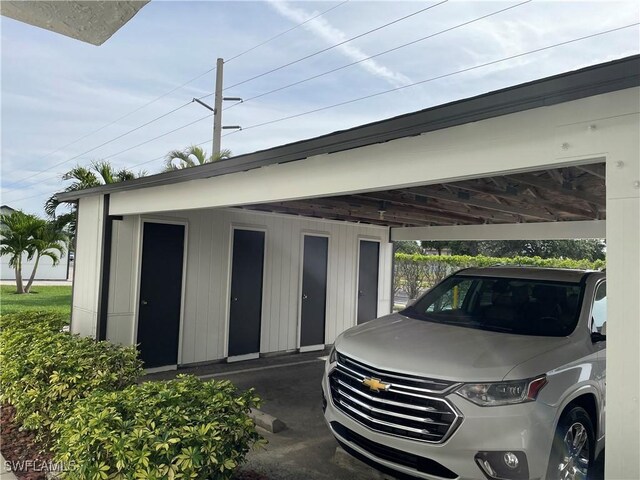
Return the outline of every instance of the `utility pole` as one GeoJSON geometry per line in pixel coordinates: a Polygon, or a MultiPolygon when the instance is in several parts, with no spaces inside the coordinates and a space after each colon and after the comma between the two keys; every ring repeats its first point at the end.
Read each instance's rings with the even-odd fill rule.
{"type": "MultiPolygon", "coordinates": [[[[197,103],[213,112],[214,116],[213,129],[212,152],[212,158],[217,160],[221,151],[221,132],[223,129],[238,130],[242,130],[241,126],[222,126],[222,101],[234,101],[242,103],[243,99],[239,97],[222,97],[223,87],[223,72],[224,60],[218,57],[216,65],[216,79],[214,108],[204,102],[199,98],[193,98],[192,101],[197,103]]],[[[205,95],[206,98],[211,95],[205,95]]]]}
{"type": "Polygon", "coordinates": [[[212,151],[212,158],[217,159],[221,151],[221,141],[222,119],[222,103],[223,99],[222,95],[223,87],[223,72],[224,60],[218,57],[216,65],[216,81],[215,90],[214,113],[213,138],[212,151]]]}

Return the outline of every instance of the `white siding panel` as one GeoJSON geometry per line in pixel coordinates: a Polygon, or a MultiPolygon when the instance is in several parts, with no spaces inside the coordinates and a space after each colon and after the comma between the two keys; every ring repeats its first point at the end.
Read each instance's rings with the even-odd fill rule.
{"type": "Polygon", "coordinates": [[[200,238],[201,228],[203,224],[203,212],[193,212],[188,216],[180,214],[180,218],[188,218],[189,226],[187,268],[187,276],[184,300],[184,314],[182,356],[182,363],[193,363],[199,361],[198,358],[206,357],[206,352],[200,352],[196,350],[197,339],[198,335],[206,335],[206,331],[198,331],[198,309],[202,308],[198,303],[198,291],[207,281],[199,277],[203,272],[199,269],[200,251],[200,238]]]}
{"type": "Polygon", "coordinates": [[[99,196],[83,197],[79,202],[77,225],[77,238],[75,258],[74,286],[71,331],[84,336],[95,336],[97,323],[101,257],[103,214],[103,197],[99,196]]]}
{"type": "Polygon", "coordinates": [[[114,223],[107,336],[110,340],[125,344],[135,343],[135,337],[142,220],[158,221],[179,219],[188,223],[188,237],[181,353],[180,364],[187,364],[221,359],[227,355],[227,338],[229,307],[232,228],[264,229],[266,251],[264,276],[261,341],[261,353],[296,350],[299,339],[300,278],[301,272],[303,234],[325,235],[329,237],[327,300],[326,343],[332,343],[338,334],[355,324],[356,312],[357,259],[360,238],[381,241],[379,294],[380,298],[379,315],[389,313],[389,278],[391,245],[386,242],[389,231],[385,228],[235,210],[200,210],[145,217],[130,216],[114,223]]]}
{"type": "MultiPolygon", "coordinates": [[[[260,349],[262,353],[292,350],[298,348],[301,249],[303,233],[329,235],[329,263],[326,342],[330,344],[341,331],[355,324],[355,300],[357,273],[358,238],[364,237],[381,240],[381,270],[391,267],[385,258],[388,229],[383,228],[235,210],[203,210],[163,214],[166,218],[179,217],[189,222],[189,243],[186,282],[181,364],[215,360],[226,357],[229,284],[230,280],[231,228],[263,229],[266,233],[266,253],[263,292],[263,313],[260,349]]],[[[387,283],[388,274],[381,274],[380,293],[387,292],[390,287],[387,283]]],[[[385,293],[386,311],[381,298],[380,314],[388,313],[389,293],[385,293]]]]}
{"type": "Polygon", "coordinates": [[[111,268],[108,303],[107,339],[115,343],[130,344],[134,342],[135,336],[135,320],[137,297],[138,268],[139,220],[138,216],[129,216],[120,221],[113,221],[111,268]]]}

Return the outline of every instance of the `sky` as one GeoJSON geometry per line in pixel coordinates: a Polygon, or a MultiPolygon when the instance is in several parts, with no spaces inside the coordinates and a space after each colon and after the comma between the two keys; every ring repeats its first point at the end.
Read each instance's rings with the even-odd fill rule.
{"type": "MultiPolygon", "coordinates": [[[[639,53],[640,31],[636,26],[551,48],[545,47],[640,22],[640,2],[594,1],[423,1],[399,2],[344,0],[328,2],[284,1],[242,2],[153,0],[102,46],[94,46],[4,17],[0,17],[1,67],[1,203],[43,216],[43,206],[48,197],[69,185],[61,176],[72,167],[106,159],[116,167],[151,174],[161,172],[167,152],[200,143],[210,153],[213,121],[204,107],[190,101],[214,92],[216,57],[224,58],[224,95],[246,99],[242,104],[225,103],[223,125],[240,125],[244,129],[223,136],[222,146],[237,155],[309,138],[639,53]]],[[[213,104],[212,95],[202,100],[213,104]]]]}

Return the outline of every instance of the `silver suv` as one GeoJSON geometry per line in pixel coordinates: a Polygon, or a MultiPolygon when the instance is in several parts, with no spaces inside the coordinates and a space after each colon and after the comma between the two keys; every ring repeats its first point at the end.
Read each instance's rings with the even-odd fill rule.
{"type": "Polygon", "coordinates": [[[326,421],[339,443],[353,455],[385,472],[426,479],[583,479],[604,445],[605,403],[606,289],[604,272],[517,267],[468,268],[445,279],[404,310],[351,328],[338,337],[327,361],[322,386],[326,421]]]}

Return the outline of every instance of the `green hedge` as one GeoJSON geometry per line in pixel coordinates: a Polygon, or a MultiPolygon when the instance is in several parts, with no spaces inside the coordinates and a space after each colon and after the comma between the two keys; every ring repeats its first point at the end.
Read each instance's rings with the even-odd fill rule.
{"type": "Polygon", "coordinates": [[[409,261],[413,262],[447,266],[449,268],[454,271],[458,269],[473,267],[485,267],[499,265],[520,265],[544,267],[557,268],[592,269],[597,270],[605,267],[605,260],[592,261],[555,258],[550,258],[544,259],[540,257],[510,257],[512,258],[497,257],[453,255],[449,256],[443,255],[429,255],[396,253],[395,256],[396,261],[403,262],[409,261]]]}
{"type": "Polygon", "coordinates": [[[477,256],[447,256],[395,253],[394,283],[395,291],[404,290],[410,298],[415,298],[423,291],[458,270],[471,267],[485,267],[499,265],[521,265],[543,267],[578,269],[592,269],[597,270],[605,267],[605,260],[594,261],[553,258],[544,259],[539,257],[516,257],[508,258],[477,256]]]}
{"type": "Polygon", "coordinates": [[[116,390],[134,384],[142,373],[141,363],[135,347],[123,347],[107,342],[97,342],[90,338],[83,338],[60,331],[67,321],[64,315],[45,312],[25,312],[3,316],[1,322],[0,343],[0,400],[11,403],[16,409],[16,416],[25,428],[45,433],[52,422],[67,415],[77,400],[96,390],[116,390]]]}
{"type": "Polygon", "coordinates": [[[218,480],[231,478],[234,470],[243,460],[250,446],[259,440],[253,421],[248,416],[249,409],[258,405],[259,399],[250,391],[239,393],[230,382],[203,382],[192,376],[179,376],[176,380],[161,382],[148,382],[119,391],[106,393],[97,391],[79,402],[71,415],[53,427],[56,439],[56,460],[66,464],[73,462],[74,468],[64,473],[63,477],[72,480],[84,480],[113,478],[124,479],[170,479],[177,478],[218,480]]]}
{"type": "Polygon", "coordinates": [[[61,475],[72,480],[132,479],[228,479],[243,460],[248,450],[259,438],[248,412],[260,402],[252,391],[239,392],[228,382],[201,382],[195,377],[183,377],[174,381],[137,383],[143,372],[136,348],[120,346],[61,332],[68,320],[65,315],[42,312],[25,312],[2,316],[0,320],[0,401],[12,404],[23,427],[32,430],[52,448],[55,458],[69,468],[61,475]]]}

